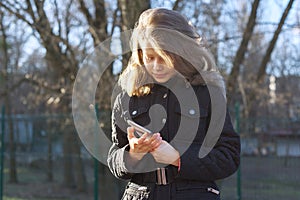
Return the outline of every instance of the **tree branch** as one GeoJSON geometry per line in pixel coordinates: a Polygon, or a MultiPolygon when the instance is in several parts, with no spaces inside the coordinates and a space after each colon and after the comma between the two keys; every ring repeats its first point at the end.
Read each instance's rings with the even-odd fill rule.
{"type": "MultiPolygon", "coordinates": [[[[249,16],[245,31],[244,31],[242,40],[233,62],[233,66],[227,81],[227,88],[229,93],[233,94],[235,89],[236,82],[240,71],[240,66],[244,60],[244,57],[247,50],[248,44],[253,33],[254,28],[256,23],[257,12],[260,0],[254,0],[252,7],[250,16],[249,16]]],[[[230,100],[230,96],[232,95],[229,95],[229,102],[230,100]]]]}
{"type": "Polygon", "coordinates": [[[45,82],[39,81],[33,78],[30,78],[24,77],[17,82],[11,86],[8,87],[4,92],[0,93],[0,97],[4,97],[8,95],[9,93],[13,92],[17,89],[23,84],[25,83],[29,83],[29,84],[38,86],[52,92],[61,93],[61,87],[51,87],[47,84],[45,82]]]}
{"type": "MultiPolygon", "coordinates": [[[[19,11],[18,10],[16,11],[13,10],[2,2],[1,0],[0,3],[0,7],[2,7],[6,10],[11,14],[15,16],[19,19],[20,19],[26,23],[30,26],[33,26],[33,24],[24,17],[26,16],[21,15],[19,11]]],[[[11,5],[10,5],[10,6],[14,7],[11,5]]]]}
{"type": "Polygon", "coordinates": [[[178,10],[179,6],[179,4],[184,0],[176,0],[174,3],[172,10],[178,10]]]}
{"type": "Polygon", "coordinates": [[[86,18],[89,25],[93,24],[93,19],[86,6],[84,0],[78,0],[78,1],[80,5],[80,9],[82,13],[86,18]]]}
{"type": "Polygon", "coordinates": [[[120,11],[119,7],[118,5],[113,14],[113,20],[111,29],[110,33],[110,37],[113,35],[114,31],[114,30],[117,25],[120,26],[117,22],[117,15],[118,11],[120,11]]]}
{"type": "Polygon", "coordinates": [[[271,55],[278,39],[279,35],[281,31],[285,21],[288,15],[294,1],[295,0],[290,0],[281,18],[277,28],[272,39],[264,57],[259,68],[258,74],[257,76],[256,83],[261,83],[264,79],[265,78],[267,65],[271,57],[271,55]]]}

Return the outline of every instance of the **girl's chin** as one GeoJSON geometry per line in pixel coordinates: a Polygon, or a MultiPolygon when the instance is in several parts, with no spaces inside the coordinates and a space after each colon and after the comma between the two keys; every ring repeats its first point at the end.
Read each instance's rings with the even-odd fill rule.
{"type": "Polygon", "coordinates": [[[168,81],[170,79],[168,78],[156,78],[155,76],[154,80],[159,83],[164,83],[168,81]]]}
{"type": "Polygon", "coordinates": [[[170,78],[168,75],[164,74],[165,75],[153,75],[153,77],[156,81],[160,83],[164,83],[168,81],[170,78]]]}

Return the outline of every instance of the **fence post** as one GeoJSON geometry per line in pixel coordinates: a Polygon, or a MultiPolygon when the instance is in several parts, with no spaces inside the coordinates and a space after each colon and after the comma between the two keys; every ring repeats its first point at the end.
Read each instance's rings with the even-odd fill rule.
{"type": "MultiPolygon", "coordinates": [[[[237,199],[240,200],[241,200],[242,196],[241,185],[241,162],[240,160],[240,165],[237,171],[237,199]]],[[[236,119],[235,128],[238,134],[240,134],[240,104],[237,102],[235,105],[235,111],[236,119]]]]}
{"type": "MultiPolygon", "coordinates": [[[[98,193],[99,187],[98,188],[99,177],[98,179],[99,173],[98,175],[99,164],[97,158],[94,157],[93,160],[94,158],[94,200],[98,200],[98,193]]],[[[98,126],[98,122],[99,114],[98,104],[95,104],[96,119],[96,123],[95,126],[98,126]]],[[[98,128],[95,128],[95,132],[97,129],[98,128]]],[[[97,134],[96,132],[93,134],[97,134]]],[[[96,139],[95,141],[97,142],[96,139]]]]}
{"type": "Polygon", "coordinates": [[[1,144],[0,142],[1,152],[0,159],[1,163],[0,180],[0,200],[4,199],[3,198],[3,182],[4,176],[3,172],[4,164],[4,151],[5,145],[4,147],[5,143],[4,139],[5,127],[5,108],[6,107],[2,106],[2,110],[1,125],[1,144]]]}

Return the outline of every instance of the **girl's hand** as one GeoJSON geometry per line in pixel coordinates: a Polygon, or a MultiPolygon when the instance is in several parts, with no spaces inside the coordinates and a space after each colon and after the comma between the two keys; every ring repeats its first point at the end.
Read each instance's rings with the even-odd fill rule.
{"type": "Polygon", "coordinates": [[[134,128],[132,127],[128,127],[127,130],[127,135],[129,143],[130,148],[129,152],[132,158],[136,159],[137,160],[141,160],[145,154],[159,147],[162,141],[162,139],[159,132],[152,135],[147,134],[149,133],[144,133],[140,138],[136,138],[134,134],[134,128]]]}
{"type": "Polygon", "coordinates": [[[179,152],[172,146],[167,142],[164,140],[163,140],[158,148],[157,148],[153,151],[151,153],[157,162],[165,164],[171,164],[175,166],[179,166],[179,162],[180,156],[179,152]]]}

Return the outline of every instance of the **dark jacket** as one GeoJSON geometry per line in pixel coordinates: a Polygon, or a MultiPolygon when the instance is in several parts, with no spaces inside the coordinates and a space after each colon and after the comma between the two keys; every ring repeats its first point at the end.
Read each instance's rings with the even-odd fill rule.
{"type": "Polygon", "coordinates": [[[179,199],[194,199],[213,200],[221,198],[214,180],[222,179],[234,173],[238,167],[240,159],[240,140],[233,128],[230,117],[227,111],[225,120],[221,134],[212,150],[203,158],[199,157],[199,151],[205,137],[210,124],[211,116],[211,103],[210,92],[207,86],[201,85],[192,87],[198,101],[196,106],[193,102],[191,94],[187,92],[186,88],[192,88],[179,81],[172,80],[164,86],[162,85],[154,85],[149,95],[141,97],[130,97],[124,92],[118,95],[115,101],[112,117],[112,136],[113,144],[108,155],[108,164],[111,171],[116,177],[123,179],[131,179],[124,194],[123,199],[154,199],[158,200],[179,199]],[[126,122],[127,119],[131,119],[136,122],[146,127],[154,132],[160,132],[163,139],[171,143],[172,146],[179,151],[181,155],[180,160],[181,160],[180,169],[171,165],[165,166],[167,169],[168,185],[157,185],[155,168],[162,166],[155,162],[151,154],[148,154],[138,163],[132,166],[128,156],[129,147],[126,130],[128,126],[126,122]],[[177,92],[171,88],[179,85],[177,92]],[[148,172],[138,171],[146,168],[148,172]],[[179,127],[185,122],[185,127],[179,127]],[[177,134],[181,131],[184,134],[177,134]],[[179,92],[181,97],[177,97],[179,92]],[[191,134],[194,131],[196,135],[191,134]],[[180,98],[184,97],[184,101],[180,98]]]}

